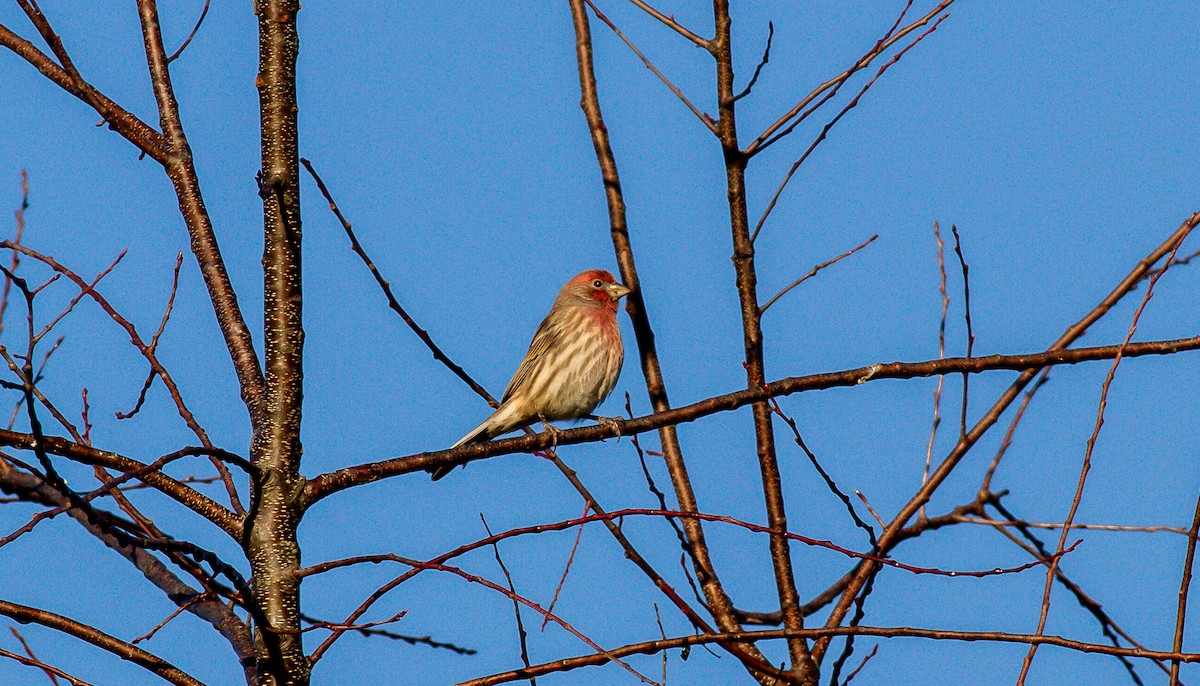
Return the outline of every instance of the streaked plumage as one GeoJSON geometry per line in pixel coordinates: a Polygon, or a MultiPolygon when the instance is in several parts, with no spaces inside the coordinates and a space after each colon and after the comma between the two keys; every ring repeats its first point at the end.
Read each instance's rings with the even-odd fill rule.
{"type": "MultiPolygon", "coordinates": [[[[452,446],[484,441],[542,420],[550,421],[576,419],[588,416],[612,391],[620,374],[623,362],[623,346],[617,320],[617,302],[630,291],[605,270],[588,270],[572,278],[560,291],[549,313],[538,328],[526,354],[505,391],[498,409],[482,423],[452,446]]],[[[437,480],[449,472],[450,468],[432,470],[433,479],[437,480]]]]}

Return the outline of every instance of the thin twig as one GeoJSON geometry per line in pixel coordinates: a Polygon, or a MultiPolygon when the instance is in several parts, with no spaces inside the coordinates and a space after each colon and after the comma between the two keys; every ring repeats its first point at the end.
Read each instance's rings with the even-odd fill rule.
{"type": "MultiPolygon", "coordinates": [[[[938,222],[934,221],[933,228],[937,249],[937,262],[939,274],[939,291],[941,298],[941,310],[938,331],[938,347],[939,359],[945,358],[945,342],[946,324],[950,300],[947,287],[947,275],[945,267],[944,250],[944,242],[941,236],[938,222]]],[[[932,456],[937,433],[941,422],[940,405],[945,379],[944,375],[939,375],[937,385],[934,392],[933,415],[921,482],[923,486],[927,482],[932,462],[932,456]]],[[[925,505],[919,511],[919,517],[926,517],[925,505]]]]}
{"type": "Polygon", "coordinates": [[[166,58],[168,64],[178,58],[188,46],[197,34],[203,23],[209,10],[211,0],[206,0],[203,9],[194,27],[185,40],[176,51],[166,58]]]}
{"type": "MultiPolygon", "coordinates": [[[[584,527],[581,525],[577,531],[576,536],[562,574],[558,583],[555,588],[552,599],[547,609],[552,612],[558,600],[570,570],[580,543],[584,527]]],[[[592,506],[591,501],[585,501],[585,505],[584,510],[581,516],[586,517],[592,506]]],[[[548,622],[548,618],[544,618],[539,630],[544,632],[548,622]]],[[[492,535],[489,529],[489,535],[492,535]]]]}
{"type": "Polygon", "coordinates": [[[662,82],[705,126],[711,133],[716,133],[716,124],[710,116],[700,110],[661,72],[652,63],[591,0],[583,0],[596,16],[604,23],[626,44],[651,72],[655,74],[662,82]]]}
{"type": "MultiPolygon", "coordinates": [[[[960,265],[963,282],[964,300],[964,314],[967,337],[967,344],[966,355],[968,359],[972,357],[975,338],[972,322],[972,316],[970,292],[969,266],[966,261],[962,250],[960,236],[957,230],[956,225],[952,224],[952,234],[954,238],[954,249],[960,265]]],[[[960,440],[966,434],[969,391],[969,375],[963,374],[961,411],[960,416],[960,440]]]]}
{"type": "Polygon", "coordinates": [[[417,324],[394,296],[389,282],[385,279],[359,242],[349,221],[345,218],[322,179],[315,170],[311,162],[302,158],[301,162],[317,184],[320,191],[328,203],[330,208],[342,226],[350,241],[352,250],[363,261],[383,292],[390,308],[396,312],[432,353],[434,358],[445,366],[477,394],[484,398],[492,408],[496,408],[500,405],[492,396],[458,365],[450,360],[424,329],[417,324]]]}
{"type": "MultiPolygon", "coordinates": [[[[509,589],[512,593],[513,608],[518,632],[521,659],[526,668],[530,667],[530,662],[527,643],[527,635],[520,612],[520,604],[516,598],[515,586],[511,575],[500,554],[497,542],[493,541],[491,546],[496,560],[505,577],[509,589]]],[[[493,533],[487,523],[484,515],[480,512],[480,518],[488,537],[493,537],[493,533]]],[[[553,602],[545,614],[542,626],[543,631],[553,611],[553,602]]],[[[530,677],[530,686],[536,686],[536,678],[530,677]]],[[[557,600],[557,591],[554,598],[557,600]]]]}
{"type": "MultiPolygon", "coordinates": [[[[17,638],[29,659],[38,663],[40,667],[55,686],[59,684],[55,670],[49,666],[41,662],[24,637],[15,627],[10,626],[10,632],[17,638]]],[[[76,681],[71,679],[73,683],[76,681]]]]}
{"type": "Polygon", "coordinates": [[[880,235],[874,234],[865,241],[854,248],[831,259],[819,264],[814,267],[807,273],[780,291],[758,309],[761,316],[769,307],[790,291],[818,273],[825,268],[830,266],[846,258],[863,249],[876,240],[880,235]]]}
{"type": "MultiPolygon", "coordinates": [[[[1193,522],[1188,532],[1188,542],[1178,595],[1176,625],[1173,640],[1173,652],[1181,652],[1184,637],[1185,621],[1188,599],[1193,573],[1193,566],[1197,544],[1197,539],[1200,532],[1200,495],[1198,497],[1194,512],[1193,522]]],[[[1171,665],[1170,686],[1179,686],[1179,660],[1173,660],[1171,665]]]]}
{"type": "Polygon", "coordinates": [[[877,653],[879,644],[876,644],[862,660],[858,666],[853,671],[849,673],[844,681],[842,681],[841,686],[848,686],[851,682],[877,653]]]}
{"type": "Polygon", "coordinates": [[[735,102],[749,95],[758,79],[762,70],[769,61],[770,55],[770,51],[774,32],[773,21],[768,22],[769,31],[763,55],[755,69],[754,73],[744,89],[733,98],[735,102]]]}
{"type": "MultiPolygon", "coordinates": [[[[752,237],[756,238],[777,203],[780,196],[794,175],[813,152],[827,137],[830,131],[848,112],[856,107],[861,99],[879,79],[909,51],[934,32],[949,15],[944,15],[936,20],[931,27],[921,34],[884,64],[877,72],[841,110],[830,121],[826,123],[818,135],[804,152],[789,169],[776,189],[754,228],[752,237]]],[[[790,129],[780,134],[780,137],[789,133],[790,129]]],[[[745,154],[753,154],[749,147],[745,154]]],[[[954,0],[947,0],[942,4],[948,4],[954,0]]],[[[766,146],[758,148],[758,153],[766,146]]]]}
{"type": "MultiPolygon", "coordinates": [[[[1087,443],[1074,495],[1060,534],[1056,550],[1063,550],[1076,513],[1080,505],[1091,463],[1094,448],[1103,425],[1108,395],[1117,370],[1123,358],[1123,353],[1136,331],[1141,316],[1153,296],[1155,285],[1164,276],[1182,244],[1186,234],[1174,246],[1162,269],[1150,277],[1145,295],[1134,313],[1123,343],[1115,356],[1102,385],[1095,423],[1087,443]]],[[[1056,560],[1048,566],[1036,635],[1042,634],[1048,617],[1054,573],[1059,565],[1056,560]]],[[[1025,657],[1017,681],[1017,686],[1023,686],[1037,651],[1037,644],[1032,644],[1025,657]]]]}

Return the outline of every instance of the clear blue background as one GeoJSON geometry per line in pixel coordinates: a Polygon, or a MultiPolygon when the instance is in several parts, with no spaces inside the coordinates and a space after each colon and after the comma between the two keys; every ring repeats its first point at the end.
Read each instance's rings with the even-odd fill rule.
{"type": "MultiPolygon", "coordinates": [[[[1196,3],[963,2],[935,34],[905,56],[840,124],[794,179],[757,242],[761,298],[876,232],[880,240],[778,302],[764,318],[769,378],[937,356],[938,280],[932,222],[959,226],[970,265],[977,354],[1042,350],[1198,207],[1196,3]]],[[[500,392],[561,283],[584,267],[614,268],[601,183],[579,103],[573,36],[567,3],[312,3],[301,12],[300,140],[404,304],[445,350],[493,392],[500,392]]],[[[632,238],[672,400],[678,405],[745,385],[720,149],[701,125],[605,27],[593,20],[601,98],[624,183],[632,238]]],[[[187,236],[163,171],[21,60],[0,54],[0,205],[16,209],[20,169],[28,169],[32,188],[26,242],[90,276],[127,248],[130,252],[101,290],[149,336],[163,311],[176,251],[187,251],[187,236]]],[[[487,409],[391,314],[313,186],[305,180],[306,474],[447,445],[482,419],[487,409]]],[[[426,558],[482,536],[481,512],[494,530],[577,517],[583,504],[552,466],[533,456],[511,456],[473,465],[434,485],[418,473],[333,496],[310,511],[300,531],[306,563],[377,551],[426,558]]],[[[241,302],[256,331],[261,320],[261,208],[253,179],[258,166],[255,21],[250,2],[214,2],[203,30],[171,70],[208,205],[241,302]]],[[[1127,360],[1118,371],[1078,522],[1188,526],[1197,490],[1196,356],[1127,360]]],[[[449,576],[426,572],[379,603],[368,620],[410,610],[393,629],[479,649],[473,658],[349,634],[314,669],[314,684],[446,683],[520,666],[511,605],[504,597],[449,576]]],[[[888,518],[919,486],[936,380],[878,382],[782,400],[825,466],[846,491],[858,489],[888,518]]],[[[757,63],[770,19],[777,26],[771,62],[738,113],[744,141],[869,48],[899,12],[900,2],[733,3],[738,87],[757,63]]],[[[0,596],[85,620],[128,640],[143,633],[174,609],[139,573],[62,517],[0,551],[0,596]]],[[[145,460],[194,442],[157,383],[141,416],[121,423],[112,415],[133,405],[146,365],[104,313],[86,302],[68,322],[43,388],[74,419],[89,388],[96,444],[145,460]]],[[[1108,363],[1058,369],[1032,406],[995,481],[1021,517],[1060,522],[1068,510],[1108,363]]],[[[1063,566],[1127,631],[1152,648],[1169,649],[1185,541],[1180,535],[1079,532],[1084,541],[1063,566]]],[[[1045,577],[1041,570],[975,581],[883,572],[864,623],[1032,633],[1045,577]]],[[[690,630],[598,525],[589,525],[556,611],[605,647],[659,637],[652,602],[659,604],[668,636],[690,630]]],[[[193,259],[186,256],[178,304],[159,353],[217,444],[245,453],[249,425],[193,259]]],[[[148,122],[157,122],[132,2],[41,2],[85,78],[148,122]]],[[[680,428],[702,510],[764,521],[748,408],[680,428]]],[[[856,684],[1013,684],[1024,646],[887,640],[856,684]]],[[[626,3],[606,1],[601,6],[704,111],[715,112],[711,58],[626,3]]],[[[780,453],[792,530],[863,549],[867,545],[779,425],[780,453]]],[[[777,606],[764,537],[713,524],[707,528],[717,569],[740,608],[768,610],[777,606]]],[[[988,528],[962,524],[899,547],[898,560],[965,570],[1024,564],[1028,558],[988,528]]],[[[561,451],[607,509],[654,506],[628,440],[561,451]]],[[[184,615],[145,645],[212,685],[242,680],[231,651],[205,623],[184,615]]],[[[547,604],[575,537],[568,532],[506,542],[501,548],[520,593],[547,604]]],[[[97,684],[158,683],[141,670],[49,630],[22,628],[41,657],[97,684]]],[[[1162,280],[1136,334],[1140,340],[1194,335],[1200,271],[1185,266],[1162,280]]],[[[305,582],[306,611],[335,622],[400,568],[358,568],[305,582]]],[[[1043,647],[1028,683],[1130,683],[1118,661],[1043,647]]],[[[750,212],[756,217],[788,167],[834,109],[751,163],[750,212]]],[[[136,497],[164,528],[239,559],[231,541],[164,498],[142,491],[136,497]]],[[[736,661],[695,649],[687,663],[670,654],[669,684],[748,683],[736,661]]],[[[673,535],[663,522],[628,520],[625,530],[679,589],[685,589],[673,535]]],[[[1001,435],[999,426],[936,495],[931,515],[970,500],[1001,435]]],[[[800,594],[811,598],[848,567],[839,554],[795,548],[800,594]]],[[[1058,588],[1046,631],[1104,643],[1095,621],[1058,588]]],[[[578,640],[526,613],[534,662],[589,652],[578,640]]],[[[619,414],[626,391],[639,415],[649,410],[633,354],[605,414],[619,414]]],[[[197,1],[161,7],[168,45],[186,37],[202,5],[197,1]]],[[[1087,334],[1084,344],[1119,343],[1140,292],[1087,334]]],[[[985,409],[1014,374],[997,372],[972,379],[972,419],[985,409]]],[[[631,683],[610,665],[543,679],[548,684],[631,683]]],[[[955,434],[960,381],[947,378],[938,459],[955,434]]],[[[950,353],[964,351],[961,287],[951,261],[950,353]]],[[[702,35],[713,33],[707,3],[661,3],[702,35]]],[[[0,660],[0,683],[44,683],[41,673],[0,660]]],[[[502,581],[489,550],[459,560],[468,570],[502,581]]],[[[3,506],[3,533],[25,523],[33,508],[3,506]]],[[[0,23],[34,37],[18,8],[6,2],[0,23]]],[[[73,294],[64,284],[45,295],[44,319],[73,294]]],[[[630,660],[652,678],[660,670],[658,656],[630,660]]],[[[1157,667],[1138,663],[1146,683],[1166,683],[1157,667]]],[[[10,311],[8,345],[22,343],[10,311]]],[[[88,472],[63,466],[82,488],[88,472]]],[[[844,103],[874,68],[844,89],[844,103]]],[[[208,474],[199,462],[172,472],[208,474]]]]}

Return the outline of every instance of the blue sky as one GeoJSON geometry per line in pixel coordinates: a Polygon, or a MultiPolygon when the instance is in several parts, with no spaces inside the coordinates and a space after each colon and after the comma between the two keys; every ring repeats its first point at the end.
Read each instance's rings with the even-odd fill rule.
{"type": "MultiPolygon", "coordinates": [[[[836,128],[793,180],[757,242],[760,296],[764,299],[819,263],[878,233],[875,244],[790,293],[764,317],[768,378],[937,356],[938,294],[933,221],[959,226],[970,267],[976,354],[1034,352],[1047,346],[1197,208],[1199,121],[1190,99],[1198,72],[1195,3],[959,2],[937,32],[905,56],[836,128]]],[[[480,3],[455,12],[438,3],[307,3],[301,14],[300,141],[406,307],[456,361],[498,394],[563,281],[586,267],[615,269],[600,178],[581,111],[569,12],[566,2],[480,3]]],[[[633,243],[671,397],[679,405],[745,385],[720,148],[701,125],[609,31],[593,20],[601,98],[625,189],[633,243]]],[[[26,243],[89,275],[130,250],[102,290],[147,335],[162,315],[176,253],[189,247],[170,186],[159,168],[13,54],[0,54],[0,206],[16,209],[21,168],[31,175],[26,243]]],[[[389,311],[312,184],[304,185],[306,376],[304,473],[446,446],[479,422],[487,410],[389,311]]],[[[330,497],[311,511],[300,531],[305,563],[376,551],[426,558],[482,536],[481,512],[494,530],[577,517],[583,504],[552,467],[536,457],[512,456],[472,465],[435,484],[416,474],[330,497]]],[[[253,178],[258,166],[255,18],[247,3],[214,3],[202,31],[172,71],[209,210],[249,321],[261,322],[261,208],[253,178]]],[[[1189,354],[1120,365],[1078,522],[1187,526],[1197,490],[1196,358],[1189,354]]],[[[314,683],[447,683],[520,665],[509,601],[455,578],[427,573],[387,598],[370,619],[410,610],[394,630],[479,648],[473,658],[349,635],[315,668],[314,683]]],[[[920,484],[935,379],[809,393],[781,401],[842,488],[860,490],[888,518],[920,484]]],[[[901,2],[788,3],[733,3],[738,85],[748,80],[773,20],[772,60],[738,113],[743,141],[869,48],[899,12],[901,2]]],[[[0,551],[2,597],[88,620],[127,640],[146,631],[173,608],[123,562],[61,517],[0,551]]],[[[146,460],[193,442],[158,384],[140,417],[121,423],[112,414],[130,408],[146,372],[142,360],[104,313],[85,304],[62,329],[67,339],[51,361],[44,389],[75,418],[88,387],[96,444],[146,460]]],[[[1061,521],[1069,506],[1108,363],[1059,369],[1039,395],[996,479],[1014,510],[1032,521],[1061,521]]],[[[1153,648],[1170,648],[1185,539],[1171,534],[1079,532],[1084,541],[1063,566],[1131,634],[1153,648]]],[[[977,580],[916,577],[891,569],[882,574],[865,623],[1029,632],[1036,627],[1042,572],[977,580]]],[[[668,635],[689,633],[599,526],[589,525],[557,610],[605,647],[659,637],[651,602],[659,602],[668,635]]],[[[160,353],[217,444],[244,453],[249,425],[194,262],[186,256],[177,306],[160,353]]],[[[83,74],[117,102],[155,123],[135,12],[129,2],[45,2],[41,3],[83,74]]],[[[680,429],[702,510],[765,521],[748,408],[680,429]]],[[[1023,647],[890,640],[857,683],[1014,683],[1023,647]]],[[[715,111],[711,59],[625,2],[600,6],[702,110],[715,111]]],[[[863,550],[866,544],[794,446],[778,434],[792,529],[863,550]]],[[[1028,558],[990,529],[965,524],[901,546],[895,556],[908,563],[966,570],[1023,564],[1028,558]]],[[[715,564],[739,607],[767,610],[776,605],[764,537],[710,525],[715,564]]],[[[653,506],[628,440],[561,451],[607,509],[653,506]]],[[[237,682],[237,663],[201,621],[183,616],[145,645],[212,684],[237,682]]],[[[1174,270],[1160,283],[1137,332],[1141,340],[1195,335],[1200,274],[1193,267],[1174,270]]],[[[547,603],[575,537],[565,532],[512,542],[501,549],[521,593],[547,603]]],[[[155,683],[154,678],[71,640],[34,628],[22,629],[42,657],[96,683],[155,683]]],[[[354,569],[304,584],[310,613],[337,621],[397,568],[354,569]]],[[[1029,683],[1129,683],[1118,661],[1042,648],[1029,683]]],[[[754,161],[748,176],[752,217],[835,108],[754,161]]],[[[734,660],[695,649],[687,663],[671,653],[669,684],[746,682],[734,660]]],[[[138,495],[164,527],[237,558],[230,541],[154,494],[138,495]]],[[[997,430],[933,499],[933,514],[969,500],[1001,436],[997,430]]],[[[685,588],[669,527],[630,520],[625,529],[676,586],[685,588]]],[[[836,553],[794,549],[801,596],[822,591],[847,565],[836,553]]],[[[1096,625],[1060,588],[1046,631],[1103,643],[1096,625]]],[[[587,652],[586,646],[552,627],[530,637],[535,662],[587,652]]],[[[649,410],[634,354],[603,414],[618,415],[627,391],[638,415],[649,410]]],[[[1083,344],[1118,343],[1128,327],[1136,296],[1088,333],[1083,344]]],[[[972,379],[970,417],[977,417],[1014,376],[997,372],[972,379]]],[[[186,37],[202,2],[161,7],[169,46],[186,37]]],[[[546,683],[607,684],[631,680],[611,665],[546,679],[546,683]]],[[[952,269],[948,347],[956,355],[965,348],[958,275],[952,269]]],[[[707,3],[660,5],[701,34],[712,34],[707,3]]],[[[951,447],[960,381],[948,377],[939,453],[951,447]]],[[[461,561],[471,571],[502,580],[488,550],[461,561]]],[[[34,33],[14,4],[2,5],[0,22],[30,38],[34,33]]],[[[3,661],[0,682],[36,683],[43,675],[3,661]]],[[[20,526],[33,510],[0,507],[3,533],[20,526]]],[[[73,294],[63,286],[47,293],[47,314],[73,294]]],[[[1140,665],[1146,683],[1166,682],[1153,666],[1140,665]]],[[[657,657],[631,661],[654,676],[657,657]]]]}

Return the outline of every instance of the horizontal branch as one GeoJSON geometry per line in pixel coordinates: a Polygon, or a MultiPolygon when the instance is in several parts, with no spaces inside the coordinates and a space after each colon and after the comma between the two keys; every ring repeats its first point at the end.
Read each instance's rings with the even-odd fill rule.
{"type": "MultiPolygon", "coordinates": [[[[901,362],[883,363],[842,371],[787,378],[770,383],[761,388],[745,390],[712,397],[692,404],[628,420],[614,420],[596,425],[550,433],[542,433],[436,451],[427,452],[344,468],[315,477],[306,484],[302,502],[307,507],[333,493],[384,478],[508,454],[533,452],[555,446],[590,443],[623,435],[637,434],[692,421],[720,412],[729,411],[774,397],[809,391],[851,386],[882,379],[910,379],[954,373],[978,373],[997,370],[1024,371],[1059,365],[1113,359],[1119,352],[1127,358],[1151,355],[1164,355],[1200,349],[1200,335],[1192,338],[1133,343],[1124,348],[1119,345],[1048,351],[1032,354],[948,358],[909,363],[901,362]]],[[[5,434],[0,431],[0,445],[5,434]]]]}
{"type": "MultiPolygon", "coordinates": [[[[123,472],[139,472],[138,479],[196,512],[224,530],[236,540],[240,540],[242,526],[240,518],[231,511],[204,495],[160,471],[140,472],[148,466],[136,460],[111,452],[76,443],[60,437],[47,436],[45,448],[47,453],[60,456],[82,464],[111,468],[123,472]]],[[[33,450],[36,442],[34,435],[8,430],[0,429],[0,446],[7,446],[25,450],[33,450]]],[[[204,454],[213,454],[208,449],[196,450],[204,454]]]]}
{"type": "Polygon", "coordinates": [[[91,626],[51,612],[0,600],[0,614],[23,624],[35,623],[73,636],[150,671],[170,683],[180,686],[204,686],[202,683],[161,658],[144,650],[101,631],[91,626]]]}
{"type": "MultiPolygon", "coordinates": [[[[1001,632],[976,632],[898,627],[855,626],[818,628],[793,631],[785,630],[752,631],[723,634],[692,635],[633,644],[610,650],[609,654],[619,657],[640,654],[654,654],[666,650],[719,642],[751,642],[799,637],[806,638],[841,636],[874,636],[882,638],[917,638],[974,642],[982,641],[1055,646],[1086,653],[1150,659],[1173,660],[1188,663],[1200,663],[1200,654],[1156,651],[1088,643],[1053,635],[1016,634],[1001,632]]],[[[592,654],[550,662],[535,666],[463,682],[458,686],[488,686],[571,670],[581,667],[605,664],[609,660],[606,654],[592,654]]]]}

